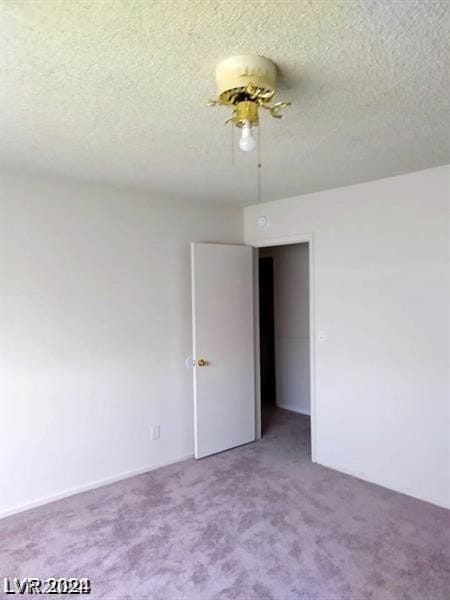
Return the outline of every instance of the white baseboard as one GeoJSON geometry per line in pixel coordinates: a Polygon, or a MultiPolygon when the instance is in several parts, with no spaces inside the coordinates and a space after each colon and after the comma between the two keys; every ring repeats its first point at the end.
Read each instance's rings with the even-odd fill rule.
{"type": "Polygon", "coordinates": [[[309,416],[310,416],[310,412],[303,411],[298,409],[298,407],[291,405],[280,403],[276,403],[276,406],[283,409],[298,413],[299,414],[303,414],[309,416]]]}
{"type": "Polygon", "coordinates": [[[56,501],[74,495],[91,490],[132,477],[146,473],[157,469],[166,466],[187,460],[194,457],[192,453],[155,465],[143,467],[123,473],[119,475],[99,480],[83,485],[55,494],[34,500],[20,505],[16,507],[0,511],[0,519],[56,501]]]}
{"type": "Polygon", "coordinates": [[[403,494],[439,507],[450,509],[450,503],[448,500],[439,498],[440,499],[425,497],[412,489],[395,486],[395,487],[387,483],[382,483],[372,478],[368,477],[365,473],[353,471],[331,463],[323,461],[319,459],[315,462],[320,465],[345,474],[379,486],[394,492],[403,494]]]}

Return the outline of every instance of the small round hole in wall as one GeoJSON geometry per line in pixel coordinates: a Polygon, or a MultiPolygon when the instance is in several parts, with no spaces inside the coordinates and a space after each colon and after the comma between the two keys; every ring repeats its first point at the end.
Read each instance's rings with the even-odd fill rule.
{"type": "Polygon", "coordinates": [[[266,216],[262,215],[260,216],[259,216],[257,220],[257,224],[260,229],[267,230],[270,226],[270,219],[266,216]]]}

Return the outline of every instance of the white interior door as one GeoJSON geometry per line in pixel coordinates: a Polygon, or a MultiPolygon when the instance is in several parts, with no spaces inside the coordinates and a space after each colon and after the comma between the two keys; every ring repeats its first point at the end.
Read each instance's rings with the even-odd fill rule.
{"type": "Polygon", "coordinates": [[[255,440],[255,375],[253,293],[253,256],[251,247],[238,245],[191,243],[192,274],[194,388],[195,458],[201,458],[255,440]]]}

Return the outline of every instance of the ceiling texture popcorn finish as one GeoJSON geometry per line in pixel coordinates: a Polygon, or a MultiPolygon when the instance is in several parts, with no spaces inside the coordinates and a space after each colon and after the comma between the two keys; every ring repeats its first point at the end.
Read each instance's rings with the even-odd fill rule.
{"type": "Polygon", "coordinates": [[[214,73],[217,62],[236,54],[260,54],[278,64],[278,93],[294,103],[281,121],[262,114],[263,201],[405,173],[450,162],[448,50],[450,5],[447,0],[147,0],[1,0],[1,91],[2,167],[146,191],[159,195],[245,205],[256,202],[256,153],[239,153],[231,165],[231,136],[217,112],[204,107],[204,101],[215,94],[214,73]]]}

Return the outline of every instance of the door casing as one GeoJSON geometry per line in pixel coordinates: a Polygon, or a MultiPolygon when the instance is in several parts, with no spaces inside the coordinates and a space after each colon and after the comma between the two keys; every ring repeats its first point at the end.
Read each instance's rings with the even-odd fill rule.
{"type": "Polygon", "coordinates": [[[255,249],[253,255],[254,298],[255,340],[255,404],[256,440],[261,439],[261,398],[260,375],[260,359],[259,320],[258,256],[257,248],[290,245],[302,243],[308,243],[309,272],[309,318],[310,338],[309,342],[310,364],[310,397],[311,419],[311,462],[317,462],[316,455],[316,445],[317,437],[316,433],[315,362],[315,308],[314,299],[315,295],[314,278],[314,238],[313,233],[297,235],[269,238],[253,241],[250,245],[255,249]]]}

